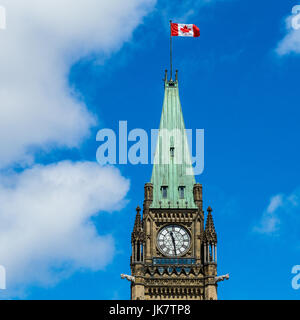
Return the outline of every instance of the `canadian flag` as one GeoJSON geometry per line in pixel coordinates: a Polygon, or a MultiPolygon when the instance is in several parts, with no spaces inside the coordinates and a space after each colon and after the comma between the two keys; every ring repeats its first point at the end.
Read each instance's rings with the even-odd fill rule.
{"type": "Polygon", "coordinates": [[[200,35],[200,30],[196,25],[192,24],[185,24],[171,23],[171,36],[175,36],[192,37],[199,37],[200,35]]]}

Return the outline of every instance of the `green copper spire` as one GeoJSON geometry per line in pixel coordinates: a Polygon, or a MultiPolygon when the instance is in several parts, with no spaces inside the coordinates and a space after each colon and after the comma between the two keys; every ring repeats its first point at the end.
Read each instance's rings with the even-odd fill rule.
{"type": "Polygon", "coordinates": [[[153,201],[150,207],[153,208],[197,208],[194,202],[193,195],[193,188],[195,183],[195,178],[193,173],[189,148],[179,96],[177,71],[176,74],[176,81],[168,81],[165,75],[165,87],[163,107],[158,138],[155,155],[151,182],[153,185],[153,201]]]}

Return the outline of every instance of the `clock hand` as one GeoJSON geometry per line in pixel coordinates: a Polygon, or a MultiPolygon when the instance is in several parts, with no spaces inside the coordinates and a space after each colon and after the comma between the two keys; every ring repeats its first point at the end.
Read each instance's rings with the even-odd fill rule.
{"type": "Polygon", "coordinates": [[[176,252],[175,240],[173,234],[173,232],[170,232],[170,233],[172,240],[173,243],[175,256],[177,255],[176,252]]]}

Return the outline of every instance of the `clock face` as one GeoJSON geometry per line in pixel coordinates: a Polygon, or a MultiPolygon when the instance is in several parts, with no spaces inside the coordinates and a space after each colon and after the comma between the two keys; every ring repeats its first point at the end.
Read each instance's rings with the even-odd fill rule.
{"type": "Polygon", "coordinates": [[[160,230],[157,237],[157,244],[159,249],[164,255],[169,256],[181,256],[185,254],[188,250],[190,246],[191,241],[190,240],[190,236],[188,232],[184,227],[177,225],[168,225],[160,230]]]}

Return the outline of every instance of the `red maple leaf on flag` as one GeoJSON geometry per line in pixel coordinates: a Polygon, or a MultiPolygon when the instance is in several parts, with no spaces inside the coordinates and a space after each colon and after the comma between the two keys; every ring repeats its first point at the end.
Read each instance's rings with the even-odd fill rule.
{"type": "Polygon", "coordinates": [[[185,25],[184,28],[180,28],[180,30],[184,33],[188,33],[192,30],[190,29],[185,25]]]}

